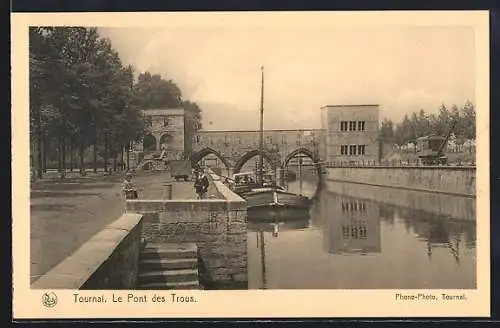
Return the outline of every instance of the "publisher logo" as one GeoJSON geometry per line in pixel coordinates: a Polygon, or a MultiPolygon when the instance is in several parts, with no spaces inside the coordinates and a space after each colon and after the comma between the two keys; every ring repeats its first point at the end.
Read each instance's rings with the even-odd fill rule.
{"type": "Polygon", "coordinates": [[[57,297],[55,293],[51,292],[46,292],[48,293],[44,293],[42,297],[42,304],[46,307],[50,308],[54,307],[57,303],[57,297]]]}

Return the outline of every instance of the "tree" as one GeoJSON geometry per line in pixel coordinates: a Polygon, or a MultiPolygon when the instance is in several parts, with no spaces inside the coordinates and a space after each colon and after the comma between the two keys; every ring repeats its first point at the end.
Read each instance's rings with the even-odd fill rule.
{"type": "MultiPolygon", "coordinates": [[[[71,27],[30,28],[30,112],[32,125],[30,132],[33,140],[38,140],[37,145],[44,137],[48,144],[43,147],[50,152],[55,150],[49,143],[58,140],[57,155],[61,173],[66,171],[66,151],[69,151],[72,165],[75,151],[79,152],[81,173],[85,175],[84,150],[93,145],[95,162],[97,145],[104,143],[105,158],[109,147],[115,158],[118,151],[131,138],[137,138],[143,129],[143,120],[139,109],[133,106],[133,96],[132,92],[133,76],[129,66],[124,68],[117,52],[113,50],[111,43],[108,39],[101,38],[95,28],[71,27]]],[[[42,161],[37,159],[38,173],[42,161]]],[[[38,158],[42,147],[37,146],[38,158]]]]}
{"type": "Polygon", "coordinates": [[[467,101],[461,110],[461,116],[463,123],[463,136],[467,139],[476,139],[476,114],[475,107],[473,103],[469,101],[467,101]]]}
{"type": "Polygon", "coordinates": [[[30,94],[30,120],[31,142],[36,143],[36,174],[38,178],[42,178],[43,171],[42,162],[42,141],[43,137],[42,122],[42,116],[41,112],[44,101],[43,96],[46,84],[43,83],[44,75],[43,58],[45,50],[44,37],[40,28],[36,27],[30,27],[29,32],[29,80],[30,86],[29,90],[30,94]]]}
{"type": "Polygon", "coordinates": [[[385,140],[389,142],[393,142],[394,140],[394,124],[392,120],[386,118],[382,121],[379,133],[380,138],[385,140]]]}
{"type": "Polygon", "coordinates": [[[462,144],[464,140],[463,141],[465,133],[467,127],[463,124],[465,123],[462,118],[459,110],[457,106],[453,105],[451,108],[450,115],[450,120],[456,123],[452,132],[455,137],[456,135],[456,140],[457,144],[462,144]]]}
{"type": "Polygon", "coordinates": [[[170,80],[165,80],[158,74],[151,75],[150,71],[139,74],[138,82],[135,86],[135,93],[139,102],[138,105],[144,109],[164,107],[169,108],[176,108],[180,106],[182,101],[182,95],[180,90],[177,85],[170,80]]]}
{"type": "Polygon", "coordinates": [[[50,131],[57,136],[59,142],[59,146],[57,150],[59,159],[59,168],[65,167],[65,146],[64,142],[67,134],[66,126],[67,112],[64,105],[64,96],[66,67],[65,56],[65,46],[69,32],[66,28],[52,28],[30,27],[30,65],[29,69],[30,73],[30,111],[32,126],[30,131],[32,138],[37,144],[37,176],[41,179],[42,171],[42,148],[43,138],[47,131],[50,131]],[[48,120],[43,116],[46,112],[52,119],[48,120]],[[43,125],[48,123],[49,127],[43,125]]]}
{"type": "Polygon", "coordinates": [[[450,126],[450,120],[451,116],[449,111],[446,105],[443,104],[439,107],[438,114],[434,123],[433,129],[436,134],[439,135],[444,135],[448,133],[450,126]]]}
{"type": "Polygon", "coordinates": [[[69,121],[68,126],[71,132],[71,150],[77,147],[80,161],[80,173],[85,176],[84,151],[94,139],[96,124],[97,112],[100,106],[100,93],[99,89],[102,85],[101,72],[99,72],[96,62],[103,49],[101,48],[102,42],[95,28],[73,28],[68,38],[66,54],[67,70],[67,80],[70,86],[68,92],[73,94],[68,103],[70,110],[68,114],[69,121]]]}
{"type": "Polygon", "coordinates": [[[398,145],[402,145],[411,141],[415,139],[415,130],[410,119],[409,119],[408,115],[405,115],[402,122],[396,126],[395,135],[395,141],[398,145]]]}
{"type": "Polygon", "coordinates": [[[421,131],[419,130],[419,126],[420,126],[418,117],[416,112],[413,112],[411,115],[409,126],[409,130],[411,130],[412,139],[415,139],[421,136],[421,131]]]}
{"type": "MultiPolygon", "coordinates": [[[[459,109],[457,105],[452,105],[450,111],[444,103],[440,106],[437,113],[427,113],[422,109],[418,112],[411,113],[410,116],[406,115],[400,123],[395,126],[394,131],[394,140],[397,145],[402,145],[419,137],[434,134],[444,136],[448,134],[450,130],[452,122],[455,122],[455,126],[452,132],[460,143],[464,139],[475,139],[476,120],[475,119],[476,114],[474,104],[468,100],[466,104],[459,109]]],[[[387,121],[381,126],[381,134],[383,129],[388,129],[383,126],[388,124],[387,121]]],[[[382,133],[387,134],[387,132],[382,133]]]]}
{"type": "Polygon", "coordinates": [[[422,137],[431,134],[431,126],[429,118],[429,116],[422,108],[419,112],[418,116],[417,137],[422,137]]]}

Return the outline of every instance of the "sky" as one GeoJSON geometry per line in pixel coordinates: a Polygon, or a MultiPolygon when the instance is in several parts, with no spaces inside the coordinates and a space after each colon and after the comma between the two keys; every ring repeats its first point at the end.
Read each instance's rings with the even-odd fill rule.
{"type": "Polygon", "coordinates": [[[380,104],[380,119],[389,118],[399,122],[405,115],[422,108],[429,112],[436,112],[441,103],[462,105],[468,100],[475,102],[475,66],[474,29],[466,26],[416,26],[406,25],[371,27],[330,27],[318,25],[307,27],[289,27],[265,25],[247,26],[240,24],[236,26],[227,25],[144,28],[99,28],[101,35],[109,38],[125,64],[131,64],[138,72],[149,71],[174,81],[181,89],[184,98],[198,103],[202,110],[204,130],[258,130],[260,100],[261,66],[264,66],[265,77],[264,100],[264,128],[269,129],[320,128],[320,107],[327,104],[380,104]]]}

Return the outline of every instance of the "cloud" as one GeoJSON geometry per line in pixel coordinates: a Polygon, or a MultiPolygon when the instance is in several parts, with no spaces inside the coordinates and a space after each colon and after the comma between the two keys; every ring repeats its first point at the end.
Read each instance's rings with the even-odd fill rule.
{"type": "Polygon", "coordinates": [[[474,35],[471,27],[417,27],[405,26],[370,28],[334,28],[328,27],[292,28],[209,26],[204,27],[180,27],[169,29],[133,29],[113,28],[101,29],[102,34],[109,37],[125,62],[133,65],[140,71],[148,70],[173,80],[179,85],[185,98],[198,102],[203,110],[203,117],[212,120],[211,129],[252,129],[257,127],[260,92],[260,66],[265,65],[265,128],[319,127],[319,108],[326,104],[380,103],[382,116],[398,120],[411,111],[423,108],[429,111],[436,111],[441,103],[461,104],[468,100],[474,101],[474,35]]]}

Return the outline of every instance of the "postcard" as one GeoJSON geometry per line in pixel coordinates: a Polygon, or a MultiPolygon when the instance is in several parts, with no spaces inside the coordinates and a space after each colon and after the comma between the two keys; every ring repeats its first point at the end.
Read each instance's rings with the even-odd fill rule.
{"type": "Polygon", "coordinates": [[[15,319],[106,318],[186,318],[425,317],[490,316],[489,161],[489,13],[478,11],[351,12],[12,13],[13,315],[15,319]]]}

